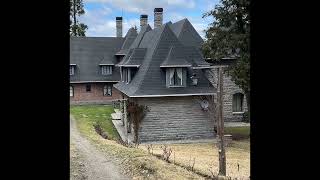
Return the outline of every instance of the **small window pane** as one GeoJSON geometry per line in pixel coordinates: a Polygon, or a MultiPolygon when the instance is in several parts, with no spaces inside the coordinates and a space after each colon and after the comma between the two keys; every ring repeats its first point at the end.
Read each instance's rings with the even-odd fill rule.
{"type": "Polygon", "coordinates": [[[91,85],[89,84],[87,85],[86,86],[86,92],[90,92],[91,90],[91,85]]]}
{"type": "Polygon", "coordinates": [[[112,85],[110,84],[106,85],[105,85],[103,89],[103,95],[106,96],[112,96],[112,85]]]}
{"type": "Polygon", "coordinates": [[[74,87],[70,86],[70,97],[73,97],[73,88],[74,87]]]}
{"type": "Polygon", "coordinates": [[[70,75],[74,75],[74,66],[70,66],[69,71],[70,69],[70,75]]]}
{"type": "Polygon", "coordinates": [[[102,75],[111,75],[112,73],[112,66],[101,66],[102,71],[102,75]]]}
{"type": "Polygon", "coordinates": [[[238,94],[234,94],[233,97],[233,102],[232,104],[233,112],[243,112],[243,101],[244,95],[240,93],[236,93],[238,94]]]}

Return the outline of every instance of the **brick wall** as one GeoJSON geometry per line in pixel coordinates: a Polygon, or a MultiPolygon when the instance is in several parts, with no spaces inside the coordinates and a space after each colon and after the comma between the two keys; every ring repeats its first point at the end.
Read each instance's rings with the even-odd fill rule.
{"type": "Polygon", "coordinates": [[[90,92],[86,92],[86,87],[87,83],[80,83],[78,84],[71,84],[72,87],[73,85],[74,92],[74,96],[72,97],[70,97],[70,104],[110,104],[112,101],[113,100],[121,98],[121,94],[118,90],[113,87],[112,90],[112,96],[103,96],[103,88],[106,83],[89,83],[87,84],[91,84],[91,90],[90,92]]]}

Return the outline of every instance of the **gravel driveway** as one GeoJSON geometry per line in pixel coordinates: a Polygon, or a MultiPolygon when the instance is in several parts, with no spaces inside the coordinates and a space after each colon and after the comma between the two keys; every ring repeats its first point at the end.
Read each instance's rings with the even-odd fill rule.
{"type": "MultiPolygon", "coordinates": [[[[85,138],[81,136],[76,126],[75,121],[72,116],[70,119],[70,142],[77,152],[81,157],[80,160],[78,157],[77,161],[82,161],[77,163],[82,165],[82,169],[80,173],[84,173],[78,179],[99,180],[121,180],[130,179],[120,173],[120,167],[111,162],[109,158],[97,149],[85,138]]],[[[77,179],[76,178],[71,175],[71,179],[77,179]]],[[[75,167],[70,167],[71,171],[75,167]]],[[[74,162],[69,164],[75,164],[74,162]]],[[[72,157],[70,160],[72,161],[72,157]]]]}

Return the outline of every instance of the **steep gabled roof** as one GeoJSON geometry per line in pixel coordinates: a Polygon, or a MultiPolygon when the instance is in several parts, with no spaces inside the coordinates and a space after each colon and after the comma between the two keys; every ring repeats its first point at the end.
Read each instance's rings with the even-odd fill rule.
{"type": "Polygon", "coordinates": [[[141,29],[136,38],[133,42],[130,47],[130,49],[134,48],[138,48],[145,34],[146,33],[150,31],[151,29],[152,31],[152,29],[148,23],[147,25],[146,25],[142,27],[141,28],[141,29]]]}
{"type": "MultiPolygon", "coordinates": [[[[210,82],[206,79],[201,71],[199,71],[197,76],[199,77],[198,84],[197,86],[192,86],[191,78],[187,78],[187,87],[171,88],[166,87],[166,78],[165,70],[159,67],[169,55],[171,47],[183,47],[183,46],[169,26],[170,26],[170,23],[167,23],[158,28],[149,31],[145,33],[139,46],[139,48],[146,48],[146,54],[136,74],[133,78],[129,84],[122,82],[117,83],[114,87],[118,89],[125,94],[131,97],[151,96],[160,95],[166,96],[167,95],[206,94],[213,94],[213,88],[210,82]]],[[[188,67],[188,74],[192,74],[194,70],[188,67]]],[[[181,55],[182,51],[177,51],[177,57],[181,55]]]]}
{"type": "Polygon", "coordinates": [[[202,46],[203,42],[203,40],[196,30],[194,28],[187,18],[186,18],[170,25],[170,27],[175,34],[178,38],[181,43],[186,46],[193,46],[199,48],[202,46]]]}
{"type": "Polygon", "coordinates": [[[118,62],[117,66],[136,66],[136,67],[140,66],[143,60],[146,53],[147,48],[133,48],[135,49],[130,49],[130,51],[126,57],[119,63],[118,62]]]}
{"type": "Polygon", "coordinates": [[[118,68],[114,68],[113,74],[106,76],[101,75],[101,72],[99,64],[115,64],[117,60],[114,55],[120,48],[125,38],[113,37],[70,37],[70,64],[76,64],[75,71],[75,75],[70,76],[70,82],[97,81],[120,81],[120,74],[118,68]]]}
{"type": "Polygon", "coordinates": [[[136,38],[138,34],[135,28],[133,28],[133,27],[129,29],[125,37],[125,38],[124,42],[119,52],[116,53],[116,55],[123,55],[127,54],[129,49],[131,45],[134,41],[136,38]]]}
{"type": "Polygon", "coordinates": [[[161,67],[190,67],[193,65],[185,59],[187,59],[187,58],[184,53],[184,51],[183,47],[172,46],[170,49],[167,57],[160,66],[161,67]]]}

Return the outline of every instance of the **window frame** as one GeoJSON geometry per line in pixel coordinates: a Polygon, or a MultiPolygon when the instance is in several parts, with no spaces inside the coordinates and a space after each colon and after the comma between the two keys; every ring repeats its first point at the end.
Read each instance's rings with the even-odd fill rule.
{"type": "Polygon", "coordinates": [[[75,74],[75,69],[74,65],[70,65],[69,67],[69,71],[70,75],[71,76],[75,74]]]}
{"type": "Polygon", "coordinates": [[[243,102],[244,104],[244,94],[240,93],[235,93],[234,95],[233,93],[232,100],[232,112],[235,113],[243,113],[244,111],[243,102]],[[235,103],[237,104],[234,104],[235,103]]]}
{"type": "Polygon", "coordinates": [[[103,87],[103,96],[107,96],[112,96],[112,89],[113,85],[109,83],[107,85],[106,83],[103,87]],[[110,95],[109,94],[109,89],[110,91],[110,95]]]}
{"type": "Polygon", "coordinates": [[[101,68],[101,74],[104,75],[112,75],[113,71],[113,67],[110,65],[102,65],[101,68]]]}
{"type": "Polygon", "coordinates": [[[86,84],[86,92],[91,92],[91,84],[86,84]],[[89,90],[88,91],[88,89],[89,89],[89,90]]]}
{"type": "Polygon", "coordinates": [[[71,84],[69,89],[70,97],[74,97],[74,88],[71,84]]]}
{"type": "Polygon", "coordinates": [[[171,68],[167,69],[169,70],[169,87],[184,87],[183,82],[183,68],[179,67],[174,67],[176,68],[171,68]],[[180,83],[179,84],[175,84],[176,79],[177,80],[180,79],[180,83]],[[180,74],[181,76],[179,77],[178,71],[180,74]],[[171,74],[173,74],[172,76],[171,78],[171,74]],[[178,70],[179,68],[179,71],[178,70]]]}

